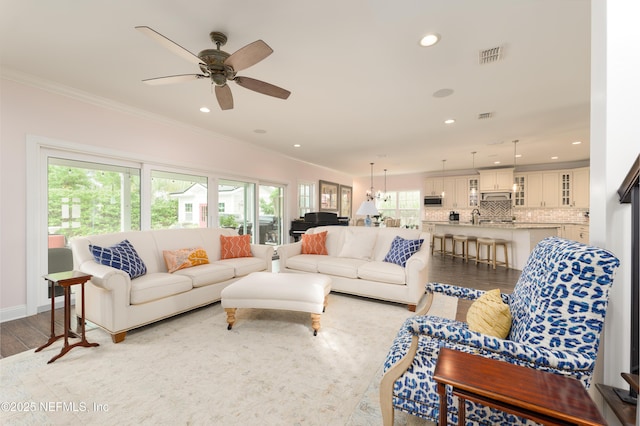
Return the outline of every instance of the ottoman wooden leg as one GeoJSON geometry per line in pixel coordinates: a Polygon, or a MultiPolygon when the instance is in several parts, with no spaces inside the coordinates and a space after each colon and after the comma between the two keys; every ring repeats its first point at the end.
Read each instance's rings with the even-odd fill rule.
{"type": "Polygon", "coordinates": [[[328,304],[328,294],[326,297],[325,295],[323,307],[323,311],[324,313],[328,304]]]}
{"type": "Polygon", "coordinates": [[[312,323],[312,328],[314,331],[314,336],[316,336],[318,331],[320,328],[320,319],[321,315],[319,314],[312,313],[311,315],[312,323]]]}
{"type": "Polygon", "coordinates": [[[228,325],[227,330],[231,330],[235,322],[235,315],[237,308],[225,308],[225,312],[227,313],[227,319],[228,325]]]}

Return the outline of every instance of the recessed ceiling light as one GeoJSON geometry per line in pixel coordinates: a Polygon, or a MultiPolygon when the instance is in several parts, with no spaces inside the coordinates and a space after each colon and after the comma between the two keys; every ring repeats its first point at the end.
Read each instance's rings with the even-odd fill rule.
{"type": "Polygon", "coordinates": [[[575,141],[571,143],[574,145],[578,145],[582,143],[581,141],[575,141]]]}
{"type": "Polygon", "coordinates": [[[431,33],[426,35],[420,40],[419,44],[424,47],[429,47],[434,45],[439,41],[440,37],[437,33],[431,33]]]}
{"type": "Polygon", "coordinates": [[[302,146],[299,144],[296,144],[292,145],[296,148],[298,148],[302,146]]]}
{"type": "Polygon", "coordinates": [[[553,160],[557,160],[558,158],[558,156],[554,156],[550,158],[553,160]]]}
{"type": "Polygon", "coordinates": [[[266,132],[266,130],[262,129],[256,129],[255,128],[254,133],[261,134],[265,134],[266,132]]]}
{"type": "Polygon", "coordinates": [[[442,98],[447,97],[453,94],[454,92],[454,90],[449,88],[442,88],[444,89],[440,89],[433,93],[432,96],[436,98],[442,98]]]}
{"type": "Polygon", "coordinates": [[[210,111],[210,109],[208,107],[204,106],[200,108],[200,111],[204,113],[209,113],[210,111]]]}
{"type": "Polygon", "coordinates": [[[516,154],[515,156],[516,158],[520,158],[523,156],[520,154],[516,154]]]}
{"type": "Polygon", "coordinates": [[[502,163],[499,161],[494,161],[494,165],[495,163],[496,165],[502,163]]]}
{"type": "Polygon", "coordinates": [[[455,119],[448,119],[443,122],[446,124],[451,124],[455,123],[455,119]]]}

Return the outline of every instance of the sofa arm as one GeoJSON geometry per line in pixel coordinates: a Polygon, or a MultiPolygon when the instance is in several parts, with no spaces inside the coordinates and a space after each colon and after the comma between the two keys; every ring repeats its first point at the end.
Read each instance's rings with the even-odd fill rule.
{"type": "Polygon", "coordinates": [[[428,245],[422,245],[427,247],[427,249],[422,249],[412,255],[407,261],[405,265],[405,281],[407,286],[408,296],[409,300],[406,301],[410,304],[418,304],[425,292],[424,286],[428,279],[428,267],[430,258],[428,250],[428,245]]]}
{"type": "Polygon", "coordinates": [[[500,339],[469,330],[464,323],[433,316],[416,316],[406,321],[405,326],[410,333],[417,336],[432,338],[443,342],[442,346],[445,346],[471,353],[479,353],[489,357],[532,368],[540,369],[557,372],[565,375],[580,371],[584,374],[590,374],[595,365],[595,359],[578,352],[529,345],[509,340],[500,339]]]}
{"type": "Polygon", "coordinates": [[[292,257],[298,255],[302,254],[302,242],[298,240],[298,242],[280,245],[277,250],[278,255],[280,263],[280,269],[286,269],[287,260],[292,257]]]}
{"type": "Polygon", "coordinates": [[[274,250],[274,246],[262,244],[251,244],[251,252],[253,257],[260,258],[265,260],[265,269],[268,273],[272,271],[273,258],[274,250]]]}
{"type": "Polygon", "coordinates": [[[79,266],[79,270],[84,273],[92,275],[91,282],[96,286],[108,291],[113,291],[116,289],[126,288],[128,294],[131,289],[131,280],[128,274],[121,270],[94,262],[84,262],[79,266]]]}

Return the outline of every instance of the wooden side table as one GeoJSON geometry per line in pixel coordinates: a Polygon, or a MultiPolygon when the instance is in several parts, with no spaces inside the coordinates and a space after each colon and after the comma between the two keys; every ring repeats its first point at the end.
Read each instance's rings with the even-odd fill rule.
{"type": "Polygon", "coordinates": [[[93,276],[76,271],[68,271],[66,272],[54,273],[43,276],[48,282],[50,286],[52,295],[51,300],[51,334],[49,339],[46,343],[35,350],[36,353],[47,347],[60,338],[64,338],[64,345],[59,354],[50,359],[47,363],[52,363],[75,347],[95,347],[100,345],[97,343],[90,343],[86,340],[85,329],[85,319],[84,284],[93,276]],[[81,284],[82,311],[81,316],[81,334],[80,336],[71,330],[71,285],[81,284]],[[55,331],[55,294],[54,289],[57,284],[64,289],[64,333],[56,336],[55,331]],[[69,337],[80,338],[79,342],[73,344],[69,344],[69,337]]]}
{"type": "Polygon", "coordinates": [[[465,424],[465,400],[491,407],[547,425],[607,425],[605,420],[582,384],[576,379],[547,372],[524,367],[446,348],[441,348],[434,373],[440,400],[438,425],[447,426],[447,408],[446,385],[450,385],[454,395],[459,398],[459,408],[458,425],[465,424]]]}

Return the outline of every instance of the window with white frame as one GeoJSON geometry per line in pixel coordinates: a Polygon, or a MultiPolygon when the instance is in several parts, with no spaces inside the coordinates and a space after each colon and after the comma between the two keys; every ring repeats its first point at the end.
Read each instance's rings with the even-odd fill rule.
{"type": "Polygon", "coordinates": [[[299,183],[298,188],[298,204],[299,216],[302,217],[307,213],[311,212],[313,208],[313,195],[314,183],[299,183]]]}
{"type": "Polygon", "coordinates": [[[392,191],[386,193],[387,197],[387,201],[377,200],[376,205],[382,216],[382,221],[385,218],[391,218],[400,219],[400,226],[410,228],[420,229],[421,225],[420,213],[421,209],[420,190],[411,190],[409,191],[392,191]]]}

